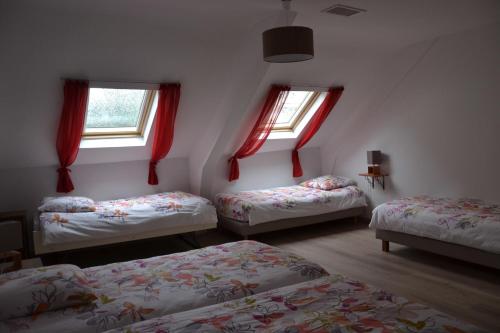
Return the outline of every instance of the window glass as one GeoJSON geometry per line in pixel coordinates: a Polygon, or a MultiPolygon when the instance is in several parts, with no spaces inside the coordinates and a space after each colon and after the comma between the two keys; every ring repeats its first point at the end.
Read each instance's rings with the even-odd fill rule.
{"type": "Polygon", "coordinates": [[[98,128],[114,128],[137,127],[143,111],[143,103],[145,98],[146,90],[128,89],[90,88],[88,104],[86,118],[85,129],[98,128]]]}
{"type": "Polygon", "coordinates": [[[277,120],[268,138],[271,139],[285,139],[296,138],[308,123],[323,101],[326,95],[326,92],[314,91],[291,90],[288,94],[277,120]]]}
{"type": "Polygon", "coordinates": [[[281,125],[291,125],[292,121],[297,117],[302,108],[307,102],[313,93],[309,91],[290,91],[285,102],[278,118],[276,124],[281,125]]]}

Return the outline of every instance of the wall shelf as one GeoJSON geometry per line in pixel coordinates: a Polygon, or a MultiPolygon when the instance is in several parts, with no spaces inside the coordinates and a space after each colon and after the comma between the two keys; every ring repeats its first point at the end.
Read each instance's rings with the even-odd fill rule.
{"type": "Polygon", "coordinates": [[[375,182],[376,182],[381,186],[384,191],[385,189],[385,177],[389,176],[387,175],[389,174],[383,174],[363,173],[359,173],[359,176],[363,176],[365,178],[372,188],[373,190],[375,187],[375,182]]]}

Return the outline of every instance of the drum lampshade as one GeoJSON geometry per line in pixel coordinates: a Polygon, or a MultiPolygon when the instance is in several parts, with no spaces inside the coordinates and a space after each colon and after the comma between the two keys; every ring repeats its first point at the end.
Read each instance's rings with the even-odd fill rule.
{"type": "Polygon", "coordinates": [[[265,62],[278,63],[284,63],[297,62],[309,60],[314,57],[314,50],[313,31],[311,28],[300,26],[285,26],[281,27],[273,28],[263,32],[263,53],[265,62]]]}

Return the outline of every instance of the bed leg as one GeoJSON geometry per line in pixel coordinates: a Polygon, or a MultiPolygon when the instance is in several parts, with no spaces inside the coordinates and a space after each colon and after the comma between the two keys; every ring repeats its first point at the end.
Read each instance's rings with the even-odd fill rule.
{"type": "Polygon", "coordinates": [[[383,240],[382,241],[382,251],[385,252],[389,252],[389,241],[383,240]]]}

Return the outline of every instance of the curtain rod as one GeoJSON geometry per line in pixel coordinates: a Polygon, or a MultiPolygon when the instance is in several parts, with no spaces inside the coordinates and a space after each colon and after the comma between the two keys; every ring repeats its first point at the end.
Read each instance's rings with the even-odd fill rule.
{"type": "MultiPolygon", "coordinates": [[[[92,80],[87,78],[67,77],[63,77],[59,79],[63,81],[68,80],[85,80],[91,82],[113,83],[127,83],[136,84],[134,83],[141,84],[159,84],[165,82],[165,81],[160,82],[146,81],[135,81],[119,80],[121,81],[115,80],[92,80]]],[[[289,84],[284,84],[295,88],[300,87],[298,88],[319,89],[329,89],[330,86],[326,87],[322,86],[316,86],[299,84],[287,83],[289,84]]]]}
{"type": "MultiPolygon", "coordinates": [[[[159,85],[163,82],[139,81],[129,81],[125,80],[121,81],[113,80],[92,80],[85,78],[76,78],[61,78],[60,81],[73,80],[83,80],[88,81],[91,83],[106,85],[111,85],[115,84],[117,85],[121,84],[128,85],[128,84],[133,85],[135,84],[140,85],[159,85]]],[[[312,90],[324,92],[328,91],[330,87],[318,86],[314,86],[298,84],[287,84],[294,90],[312,90]]],[[[168,82],[171,83],[176,83],[174,82],[168,82]]]]}
{"type": "Polygon", "coordinates": [[[301,85],[297,85],[292,84],[288,85],[290,86],[292,91],[295,90],[312,90],[321,92],[325,92],[328,91],[329,87],[313,86],[301,85]]]}
{"type": "Polygon", "coordinates": [[[163,82],[141,81],[137,81],[117,80],[94,80],[86,78],[70,77],[61,77],[60,79],[61,81],[72,80],[79,80],[93,82],[112,83],[121,83],[140,84],[159,84],[163,82]]]}

